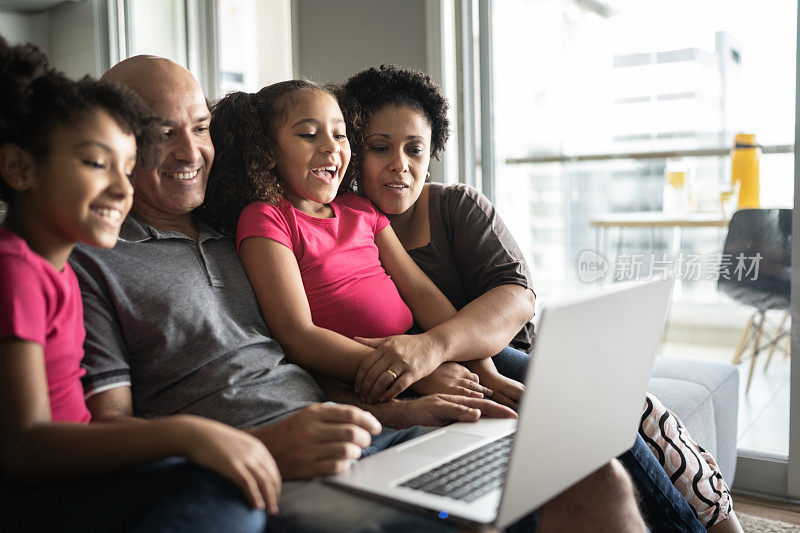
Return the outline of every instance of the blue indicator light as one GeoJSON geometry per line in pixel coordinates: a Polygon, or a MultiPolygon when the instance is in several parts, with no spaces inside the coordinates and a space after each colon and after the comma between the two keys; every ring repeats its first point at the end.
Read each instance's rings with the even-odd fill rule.
{"type": "Polygon", "coordinates": [[[439,516],[440,519],[445,519],[450,515],[445,511],[441,511],[443,512],[440,512],[438,516],[439,516]]]}

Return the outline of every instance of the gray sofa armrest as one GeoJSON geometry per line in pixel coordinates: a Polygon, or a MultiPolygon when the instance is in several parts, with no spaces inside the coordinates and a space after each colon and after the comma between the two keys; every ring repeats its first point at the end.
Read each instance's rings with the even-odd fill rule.
{"type": "Polygon", "coordinates": [[[715,457],[721,472],[729,486],[733,485],[736,463],[736,440],[737,436],[739,375],[736,366],[725,363],[684,358],[657,357],[648,390],[680,418],[695,441],[715,457]]]}

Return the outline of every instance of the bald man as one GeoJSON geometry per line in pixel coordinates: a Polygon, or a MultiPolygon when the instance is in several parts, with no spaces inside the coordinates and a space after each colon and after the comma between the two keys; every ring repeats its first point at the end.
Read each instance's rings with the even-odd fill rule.
{"type": "MultiPolygon", "coordinates": [[[[467,421],[483,416],[514,416],[513,412],[490,400],[441,395],[369,406],[371,413],[351,405],[329,404],[310,375],[286,359],[279,345],[270,337],[245,274],[236,255],[234,243],[194,217],[191,211],[202,203],[215,151],[208,132],[210,114],[202,90],[188,71],[167,59],[140,55],[124,61],[109,70],[102,78],[127,85],[138,92],[165,124],[161,160],[153,167],[136,166],[133,177],[135,203],[121,230],[119,244],[111,251],[78,246],[71,261],[81,283],[87,329],[84,383],[88,405],[95,421],[130,421],[176,413],[189,413],[216,419],[249,430],[269,447],[285,479],[304,479],[345,470],[370,444],[372,452],[419,433],[415,429],[403,432],[382,431],[378,419],[393,426],[440,425],[456,420],[467,421]]],[[[344,531],[371,530],[452,531],[450,524],[423,518],[322,485],[318,480],[284,483],[280,514],[270,520],[270,528],[297,531],[344,531]]],[[[549,530],[644,531],[644,524],[635,504],[630,479],[618,462],[613,461],[540,509],[539,522],[549,530]]],[[[534,517],[518,526],[527,531],[535,530],[534,517]]],[[[346,401],[357,403],[352,393],[346,401]]]]}

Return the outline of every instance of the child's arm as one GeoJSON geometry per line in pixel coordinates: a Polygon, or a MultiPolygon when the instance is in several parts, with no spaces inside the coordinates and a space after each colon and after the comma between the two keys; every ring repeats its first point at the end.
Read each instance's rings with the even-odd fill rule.
{"type": "Polygon", "coordinates": [[[491,358],[486,358],[465,362],[464,366],[479,376],[479,380],[480,384],[492,390],[491,399],[497,402],[517,410],[521,396],[525,389],[523,384],[513,379],[507,377],[500,374],[491,358]]]}
{"type": "Polygon", "coordinates": [[[312,320],[311,313],[296,258],[290,249],[274,240],[264,237],[250,237],[243,240],[240,245],[239,254],[271,334],[281,345],[292,360],[305,368],[348,383],[352,383],[361,360],[374,351],[370,348],[333,331],[315,325],[312,320]]]}
{"type": "Polygon", "coordinates": [[[268,451],[257,438],[212,420],[185,415],[156,420],[146,424],[81,424],[52,422],[43,347],[35,342],[6,338],[0,340],[0,458],[3,472],[8,478],[28,482],[74,478],[106,473],[172,456],[183,456],[228,478],[242,490],[252,505],[276,513],[281,483],[277,467],[268,451]]]}
{"type": "Polygon", "coordinates": [[[395,234],[391,226],[388,226],[375,236],[375,242],[379,250],[381,263],[396,285],[402,298],[411,310],[416,323],[425,330],[429,330],[451,318],[455,315],[456,311],[452,304],[411,258],[395,234]]]}
{"type": "MultiPolygon", "coordinates": [[[[276,241],[265,237],[249,237],[240,242],[239,255],[257,298],[263,315],[271,333],[294,362],[310,370],[347,383],[354,383],[362,362],[373,354],[375,350],[340,334],[314,324],[296,258],[290,249],[276,241]]],[[[430,374],[442,363],[441,352],[435,350],[429,334],[393,336],[395,361],[398,376],[402,375],[403,383],[408,382],[398,393],[414,382],[430,374]]],[[[370,389],[355,390],[365,398],[370,389]]],[[[438,319],[435,310],[425,318],[438,319]]],[[[449,315],[453,307],[445,300],[450,309],[444,313],[449,315]]],[[[384,379],[391,376],[384,368],[384,379]]],[[[370,398],[378,397],[376,392],[370,398]]],[[[389,386],[390,382],[385,384],[384,389],[389,386]]],[[[431,283],[433,290],[438,291],[431,283]]]]}

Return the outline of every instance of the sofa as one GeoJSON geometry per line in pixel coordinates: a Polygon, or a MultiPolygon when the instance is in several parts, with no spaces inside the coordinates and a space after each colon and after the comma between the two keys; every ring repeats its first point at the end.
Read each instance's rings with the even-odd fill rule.
{"type": "Polygon", "coordinates": [[[715,457],[721,472],[729,487],[733,486],[737,456],[736,440],[737,436],[739,375],[737,367],[727,363],[684,358],[658,356],[656,360],[648,388],[663,404],[680,418],[694,440],[715,457]]]}

